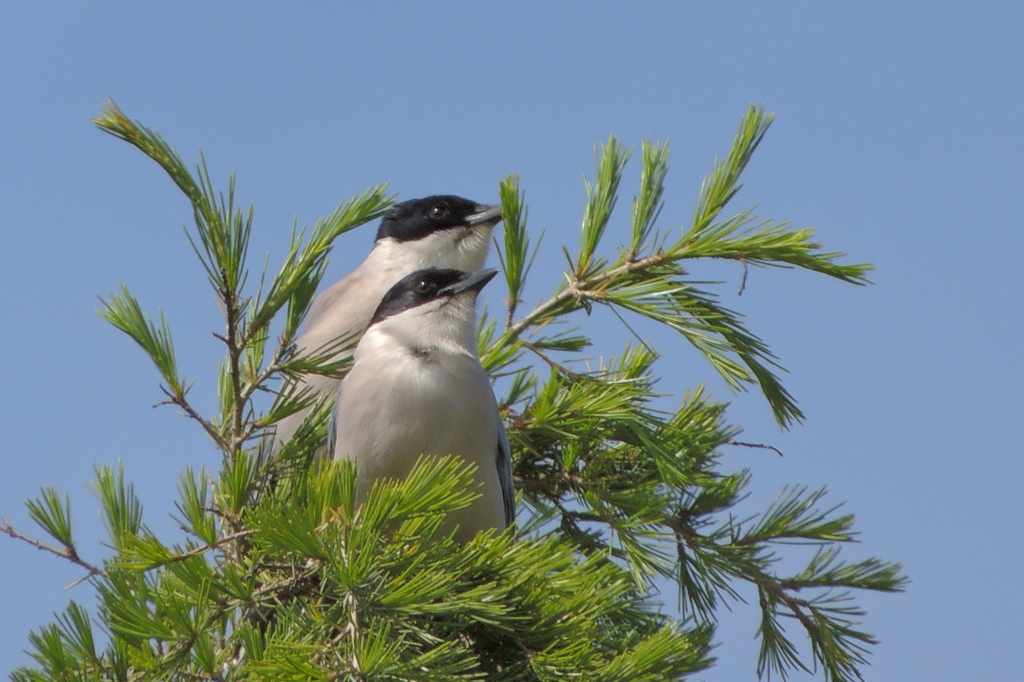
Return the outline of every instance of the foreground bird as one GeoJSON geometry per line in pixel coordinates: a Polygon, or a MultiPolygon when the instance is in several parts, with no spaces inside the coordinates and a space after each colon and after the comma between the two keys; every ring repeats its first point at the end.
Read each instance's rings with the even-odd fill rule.
{"type": "Polygon", "coordinates": [[[509,447],[490,382],[477,356],[475,303],[478,293],[498,271],[485,269],[471,274],[451,269],[428,268],[412,273],[398,282],[385,294],[354,354],[354,364],[340,385],[328,439],[330,452],[335,459],[348,458],[357,464],[357,495],[362,502],[375,480],[382,477],[405,478],[420,455],[457,455],[477,465],[476,476],[481,496],[467,508],[451,513],[448,524],[459,524],[455,537],[463,543],[482,530],[503,530],[514,522],[515,506],[509,447]]]}
{"type": "MultiPolygon", "coordinates": [[[[492,230],[501,219],[501,205],[482,205],[455,195],[439,195],[397,203],[382,219],[373,248],[363,263],[348,275],[321,293],[313,304],[304,331],[295,342],[299,353],[314,353],[328,345],[347,338],[356,339],[364,331],[383,296],[399,280],[417,270],[430,267],[451,268],[472,272],[483,267],[492,230]]],[[[309,374],[299,378],[296,388],[310,387],[314,399],[335,394],[340,379],[309,374]]],[[[277,450],[294,434],[309,411],[308,407],[277,422],[273,448],[277,450]]],[[[335,359],[343,359],[349,352],[338,353],[335,359]]]]}

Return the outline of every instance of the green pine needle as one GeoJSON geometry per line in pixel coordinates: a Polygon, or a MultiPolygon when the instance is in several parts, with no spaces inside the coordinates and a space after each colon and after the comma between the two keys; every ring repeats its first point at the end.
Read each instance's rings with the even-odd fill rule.
{"type": "Polygon", "coordinates": [[[864,628],[859,591],[900,592],[908,582],[899,565],[876,558],[840,559],[839,547],[855,541],[854,516],[825,501],[825,491],[790,485],[761,513],[749,511],[753,470],[724,471],[721,454],[732,446],[773,447],[737,441],[739,428],[726,422],[726,406],[699,386],[684,393],[675,408],[664,407],[673,387],[658,386],[659,357],[677,358],[680,347],[653,349],[635,319],[670,329],[735,390],[759,389],[780,425],[796,424],[803,416],[785,385],[780,361],[738,312],[720,303],[721,283],[697,281],[687,271],[692,259],[737,261],[746,268],[801,269],[861,285],[872,267],[823,248],[812,230],[755,216],[752,208],[732,209],[744,170],[773,120],[761,106],[749,107],[724,158],[715,161],[696,198],[693,218],[676,231],[663,212],[669,157],[668,142],[641,142],[638,190],[628,219],[618,226],[613,213],[631,152],[614,135],[596,149],[577,254],[564,249],[567,265],[551,294],[529,310],[522,304],[541,239],[531,239],[525,195],[513,173],[499,183],[505,234],[495,245],[509,293],[503,312],[481,315],[477,332],[483,365],[495,380],[512,450],[519,512],[516,528],[458,543],[444,520],[479,497],[473,468],[457,457],[423,457],[405,480],[379,480],[368,490],[358,489],[354,464],[321,459],[332,405],[294,383],[301,374],[343,377],[349,362],[336,359],[359,339],[340,339],[300,356],[294,344],[338,236],[381,215],[394,203],[380,184],[347,200],[309,229],[295,227],[276,271],[266,258],[255,276],[247,259],[255,211],[237,206],[233,175],[218,193],[201,156],[194,170],[160,137],[109,102],[94,123],[152,158],[185,194],[195,222],[186,232],[224,315],[215,415],[206,417],[189,401],[187,380],[179,373],[167,321],[149,317],[125,286],[101,301],[100,315],[133,339],[156,365],[168,401],[206,432],[224,455],[219,471],[185,469],[178,482],[177,539],[159,538],[143,524],[141,502],[120,467],[97,466],[95,488],[110,541],[102,568],[84,562],[74,545],[69,498],[48,487],[28,505],[29,515],[58,546],[44,545],[2,522],[1,531],[80,566],[99,598],[92,612],[75,603],[28,636],[34,663],[10,674],[16,682],[51,680],[490,680],[668,680],[690,678],[711,665],[719,610],[756,594],[761,652],[753,666],[761,677],[815,669],[835,682],[860,679],[876,639],[864,628]],[[635,341],[609,357],[592,357],[593,321],[575,313],[593,311],[596,303],[612,310],[635,341]],[[266,438],[276,421],[312,407],[292,439],[274,451],[266,438]],[[674,580],[682,618],[672,618],[653,597],[658,577],[674,580]],[[795,545],[810,546],[814,554],[790,575],[777,571],[795,545]]]}

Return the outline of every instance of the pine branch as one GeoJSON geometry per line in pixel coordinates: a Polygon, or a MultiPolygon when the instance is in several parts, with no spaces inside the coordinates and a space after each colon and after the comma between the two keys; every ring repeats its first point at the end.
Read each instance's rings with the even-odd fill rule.
{"type": "Polygon", "coordinates": [[[23,541],[40,550],[45,551],[67,560],[74,564],[79,566],[88,572],[87,578],[94,576],[104,576],[105,574],[103,570],[81,559],[74,546],[67,546],[63,549],[51,546],[18,531],[5,518],[0,521],[0,531],[13,538],[23,541]]]}
{"type": "Polygon", "coordinates": [[[190,418],[199,423],[207,434],[218,446],[223,452],[227,453],[231,451],[231,446],[214,424],[203,417],[189,402],[184,394],[175,394],[161,386],[161,390],[167,397],[166,403],[174,405],[178,407],[190,418]]]}
{"type": "MultiPolygon", "coordinates": [[[[718,305],[712,296],[687,282],[683,262],[696,258],[727,259],[760,266],[798,267],[862,285],[870,265],[836,263],[845,254],[822,251],[810,228],[791,230],[786,222],[757,221],[748,208],[721,222],[717,218],[740,189],[739,177],[769,127],[772,118],[758,107],[750,107],[725,161],[717,162],[702,187],[693,224],[671,245],[655,235],[654,222],[659,214],[668,157],[667,146],[644,143],[642,150],[641,188],[634,205],[630,246],[619,248],[612,263],[595,255],[615,204],[614,195],[629,153],[613,137],[597,157],[597,183],[587,184],[588,200],[579,256],[564,274],[564,281],[550,297],[513,323],[515,305],[509,305],[509,323],[496,345],[510,345],[528,332],[598,302],[607,303],[670,326],[685,336],[735,391],[753,383],[761,388],[778,422],[785,427],[804,418],[775,371],[780,368],[764,343],[744,328],[739,315],[718,305]]],[[[521,196],[509,194],[510,214],[522,212],[521,196]]],[[[518,224],[514,244],[524,243],[518,224]]],[[[510,241],[505,251],[521,254],[510,241]]]]}

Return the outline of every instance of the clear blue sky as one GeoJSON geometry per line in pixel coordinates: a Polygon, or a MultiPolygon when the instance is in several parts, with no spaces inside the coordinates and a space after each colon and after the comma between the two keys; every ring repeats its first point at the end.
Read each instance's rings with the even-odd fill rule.
{"type": "MultiPolygon", "coordinates": [[[[1024,11],[1018,3],[594,3],[444,4],[392,3],[376,9],[258,3],[173,3],[173,8],[124,2],[76,4],[9,3],[0,22],[0,320],[1,515],[29,531],[22,501],[46,484],[71,493],[84,554],[99,557],[97,504],[84,487],[95,463],[122,463],[145,503],[149,525],[170,532],[171,483],[186,464],[217,463],[205,437],[169,408],[157,409],[156,373],[138,349],[95,315],[96,297],[128,283],[147,309],[163,308],[174,330],[180,365],[196,382],[195,395],[212,396],[219,314],[180,229],[190,218],[186,203],[153,163],[88,123],[108,95],[171,142],[189,162],[203,149],[217,184],[237,168],[239,199],[257,206],[253,253],[279,261],[294,219],[307,224],[368,185],[386,180],[403,199],[446,191],[494,202],[501,177],[519,172],[535,230],[548,230],[532,289],[539,296],[557,281],[561,243],[575,244],[594,144],[615,133],[629,146],[647,137],[671,140],[673,155],[662,227],[680,226],[689,219],[701,177],[728,145],[740,115],[752,101],[777,112],[777,120],[749,169],[736,208],[760,202],[760,214],[816,227],[825,246],[877,264],[873,287],[860,288],[788,271],[752,271],[744,296],[726,295],[792,370],[786,381],[809,417],[805,425],[781,434],[757,395],[737,396],[729,413],[748,439],[776,444],[786,457],[746,451],[725,453],[726,466],[754,468],[752,506],[765,502],[786,482],[829,487],[831,498],[857,514],[863,542],[845,554],[901,560],[913,580],[906,595],[865,597],[868,629],[882,638],[867,677],[872,680],[1024,679],[1024,596],[1022,407],[1024,133],[1024,11]]],[[[26,633],[74,598],[89,600],[88,588],[64,589],[80,572],[23,544],[0,537],[0,673],[25,662],[26,633]]],[[[723,619],[719,665],[700,678],[709,682],[754,679],[755,611],[740,604],[723,619]]],[[[665,391],[708,382],[724,400],[732,397],[688,348],[674,338],[658,335],[665,391]]],[[[361,258],[373,240],[371,227],[344,238],[328,277],[341,276],[361,258]]],[[[739,270],[726,264],[713,273],[738,288],[739,270]]],[[[636,181],[635,163],[619,211],[622,219],[636,181]]]]}

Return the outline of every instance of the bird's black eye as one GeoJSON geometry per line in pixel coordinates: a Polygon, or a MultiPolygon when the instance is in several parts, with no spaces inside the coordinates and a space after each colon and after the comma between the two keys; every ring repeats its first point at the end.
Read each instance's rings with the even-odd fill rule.
{"type": "Polygon", "coordinates": [[[431,219],[440,220],[447,218],[449,214],[449,206],[445,203],[435,203],[428,210],[428,215],[431,219]]]}
{"type": "Polygon", "coordinates": [[[426,279],[419,279],[415,284],[415,289],[417,293],[422,294],[426,294],[431,292],[434,288],[434,284],[430,281],[426,279]]]}

